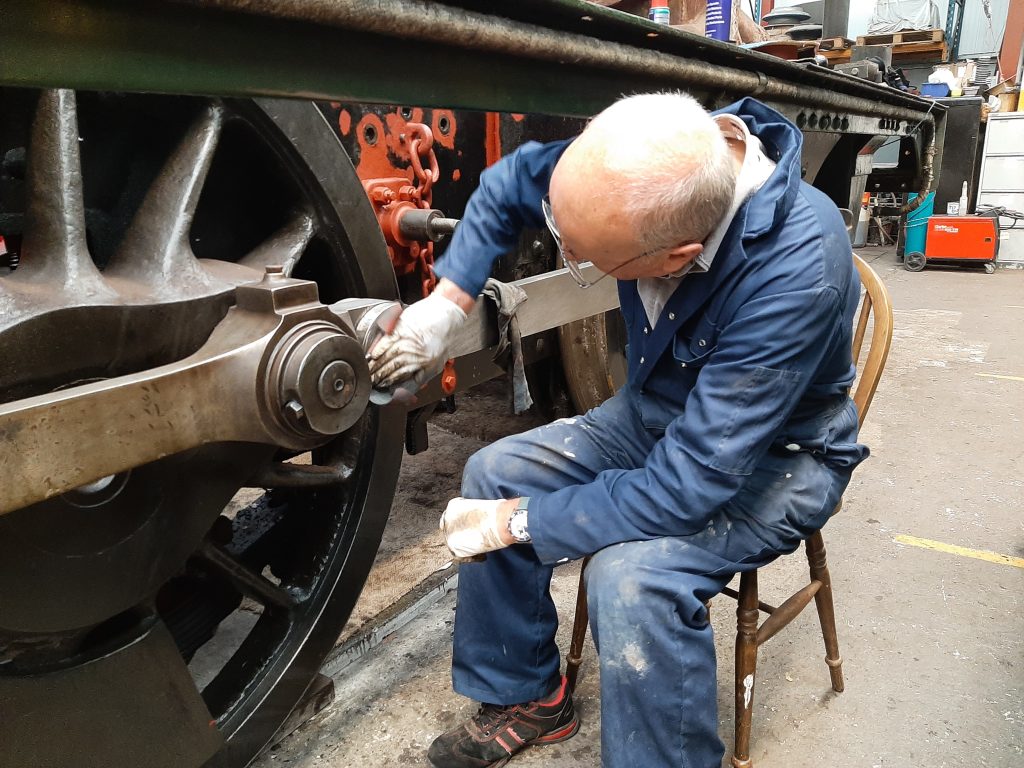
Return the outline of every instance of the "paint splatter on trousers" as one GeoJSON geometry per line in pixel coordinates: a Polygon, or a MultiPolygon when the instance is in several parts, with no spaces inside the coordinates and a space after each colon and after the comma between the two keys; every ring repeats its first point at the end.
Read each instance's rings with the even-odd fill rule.
{"type": "MultiPolygon", "coordinates": [[[[601,697],[602,763],[605,768],[645,767],[719,768],[724,750],[718,731],[715,647],[704,603],[722,589],[737,572],[756,568],[796,548],[807,535],[824,525],[849,481],[849,472],[827,468],[812,453],[769,454],[764,458],[737,495],[713,515],[707,527],[695,535],[618,543],[595,553],[585,573],[591,625],[599,656],[601,697]]],[[[510,704],[538,699],[551,691],[559,680],[560,656],[554,640],[558,619],[549,589],[553,567],[540,562],[529,545],[519,545],[489,554],[485,562],[461,566],[453,654],[453,684],[456,692],[482,702],[510,704]]],[[[640,468],[662,434],[644,427],[629,396],[621,394],[581,417],[566,419],[494,443],[473,456],[465,470],[462,492],[465,497],[489,499],[539,495],[575,483],[587,483],[603,470],[640,468]]],[[[614,509],[594,512],[592,518],[616,514],[614,509]]]]}

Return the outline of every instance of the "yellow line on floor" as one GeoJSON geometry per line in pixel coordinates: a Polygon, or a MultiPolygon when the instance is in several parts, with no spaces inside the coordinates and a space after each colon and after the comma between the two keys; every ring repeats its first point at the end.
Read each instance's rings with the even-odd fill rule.
{"type": "Polygon", "coordinates": [[[1013,381],[1024,382],[1024,377],[1018,376],[1002,375],[983,373],[978,372],[974,375],[979,376],[986,377],[1004,380],[1009,380],[1013,381]]]}
{"type": "Polygon", "coordinates": [[[985,550],[973,549],[902,534],[895,537],[896,542],[913,546],[978,559],[997,564],[1002,564],[1024,569],[1024,558],[1014,557],[985,550]]]}

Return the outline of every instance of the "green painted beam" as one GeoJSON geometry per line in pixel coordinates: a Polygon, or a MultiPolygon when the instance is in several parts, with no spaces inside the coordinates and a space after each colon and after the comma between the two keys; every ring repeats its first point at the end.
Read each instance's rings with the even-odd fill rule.
{"type": "Polygon", "coordinates": [[[478,12],[488,4],[468,0],[451,0],[447,3],[395,0],[386,6],[366,0],[167,0],[139,3],[116,0],[6,0],[0,8],[0,85],[240,96],[261,95],[588,116],[625,93],[682,87],[717,104],[750,94],[799,108],[817,108],[910,120],[924,114],[924,103],[894,91],[818,69],[810,69],[653,25],[574,0],[523,0],[508,7],[509,19],[478,12]]]}
{"type": "Polygon", "coordinates": [[[277,96],[508,111],[584,115],[594,114],[624,92],[637,90],[638,79],[608,72],[597,73],[501,55],[459,50],[313,24],[169,3],[135,3],[10,0],[0,8],[0,85],[237,96],[277,96]]]}

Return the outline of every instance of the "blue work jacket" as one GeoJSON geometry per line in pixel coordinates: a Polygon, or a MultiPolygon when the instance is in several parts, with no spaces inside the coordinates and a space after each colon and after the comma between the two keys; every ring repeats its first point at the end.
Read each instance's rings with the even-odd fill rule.
{"type": "MultiPolygon", "coordinates": [[[[860,286],[845,225],[833,201],[801,179],[802,133],[780,114],[750,97],[720,111],[740,116],[777,165],[767,182],[738,209],[708,272],[686,276],[651,329],[634,281],[619,281],[620,304],[628,331],[628,382],[623,395],[631,398],[645,427],[663,434],[643,468],[603,471],[593,482],[564,488],[531,500],[528,525],[542,561],[581,556],[618,542],[695,533],[735,495],[767,452],[809,451],[818,456],[824,468],[848,479],[849,471],[868,454],[856,441],[856,414],[837,435],[835,414],[854,410],[848,394],[855,373],[851,352],[853,316],[859,301],[860,286]],[[600,526],[573,524],[595,509],[608,510],[600,526]]],[[[523,227],[544,227],[541,205],[554,167],[569,141],[524,145],[485,172],[437,272],[472,294],[481,290],[494,259],[513,248],[523,227]]]]}

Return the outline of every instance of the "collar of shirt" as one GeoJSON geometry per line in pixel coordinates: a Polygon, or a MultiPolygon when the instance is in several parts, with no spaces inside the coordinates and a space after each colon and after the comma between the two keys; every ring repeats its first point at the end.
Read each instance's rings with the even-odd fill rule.
{"type": "Polygon", "coordinates": [[[743,162],[739,171],[733,201],[726,215],[718,226],[706,240],[701,254],[681,271],[670,276],[638,279],[637,284],[638,291],[652,329],[656,323],[666,303],[683,278],[691,272],[706,272],[710,267],[730,225],[738,210],[749,197],[764,185],[777,165],[766,154],[760,139],[750,133],[742,119],[732,114],[718,115],[715,119],[724,128],[733,130],[736,137],[742,137],[746,145],[743,162]]]}

